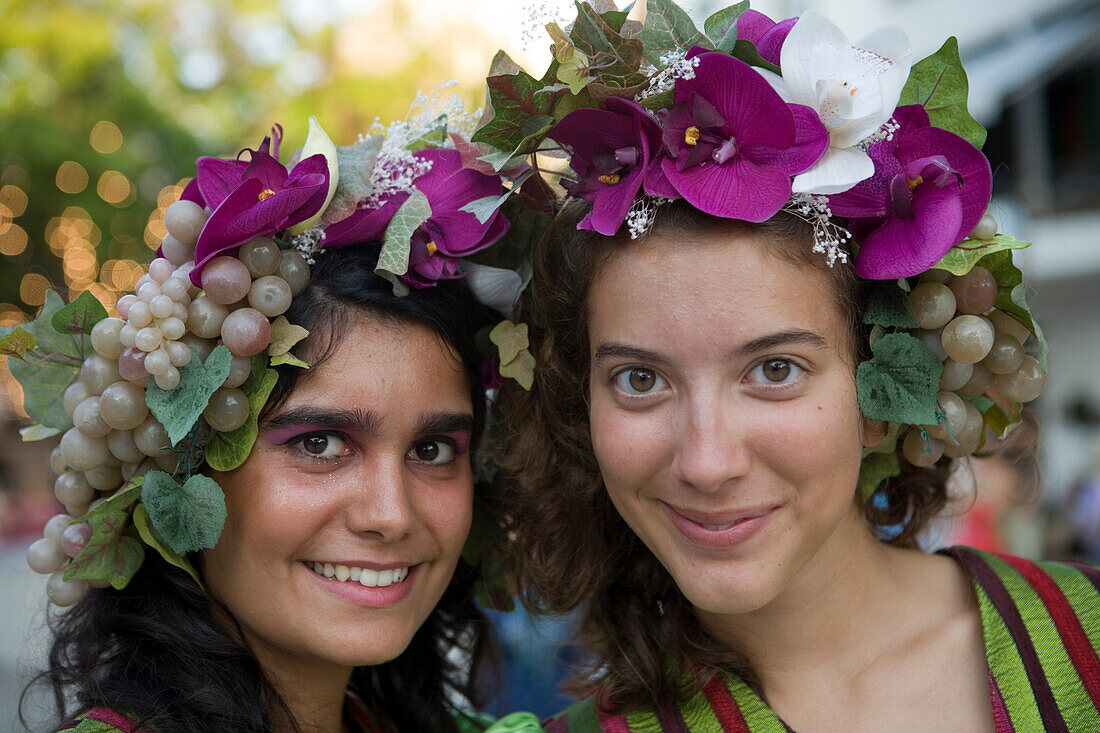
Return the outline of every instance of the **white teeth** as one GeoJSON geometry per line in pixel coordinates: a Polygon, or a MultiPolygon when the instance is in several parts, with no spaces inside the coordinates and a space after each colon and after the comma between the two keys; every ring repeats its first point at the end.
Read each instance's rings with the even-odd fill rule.
{"type": "Polygon", "coordinates": [[[328,563],[323,563],[319,561],[312,561],[305,564],[316,574],[343,582],[348,581],[357,582],[366,587],[385,587],[402,582],[407,578],[409,567],[377,571],[372,569],[328,563]]]}

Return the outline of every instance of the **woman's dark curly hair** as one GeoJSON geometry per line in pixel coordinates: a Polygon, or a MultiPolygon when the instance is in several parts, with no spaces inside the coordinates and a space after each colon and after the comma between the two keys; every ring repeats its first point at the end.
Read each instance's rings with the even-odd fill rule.
{"type": "MultiPolygon", "coordinates": [[[[585,204],[567,204],[550,233],[534,246],[532,344],[538,365],[533,389],[526,393],[507,385],[502,392],[501,466],[510,490],[509,505],[516,577],[528,604],[535,612],[562,613],[581,608],[580,647],[590,656],[569,685],[578,692],[599,686],[605,707],[618,712],[686,699],[719,670],[737,671],[751,682],[752,674],[739,657],[706,632],[669,573],[623,521],[607,496],[591,441],[588,405],[589,356],[587,296],[605,261],[633,244],[622,230],[614,238],[575,228],[585,204]]],[[[870,357],[862,281],[846,266],[827,267],[824,256],[814,252],[812,227],[793,215],[782,213],[759,225],[707,215],[680,201],[659,207],[652,234],[705,241],[734,234],[754,234],[774,243],[774,254],[796,264],[827,271],[834,301],[848,323],[854,365],[870,357]]],[[[879,488],[884,500],[864,503],[864,515],[870,529],[904,525],[888,542],[901,546],[915,546],[918,533],[946,501],[947,458],[932,468],[909,467],[879,488]]]]}
{"type": "MultiPolygon", "coordinates": [[[[143,565],[123,590],[93,589],[79,602],[51,619],[53,637],[48,670],[36,679],[50,684],[62,719],[98,705],[134,714],[140,724],[160,733],[269,732],[295,722],[251,650],[239,640],[244,638],[227,608],[154,552],[147,552],[143,565]]],[[[349,688],[364,700],[376,723],[385,731],[456,731],[457,701],[479,702],[479,672],[491,671],[492,647],[488,621],[474,601],[474,588],[482,570],[461,560],[441,600],[401,655],[385,664],[355,668],[349,688]]],[[[357,317],[381,318],[389,322],[427,325],[460,356],[474,410],[476,437],[485,421],[486,404],[474,334],[492,318],[461,283],[445,282],[401,298],[393,296],[390,284],[373,273],[379,247],[364,245],[336,249],[318,258],[309,287],[292,301],[287,319],[311,331],[297,351],[315,366],[335,351],[357,317]]],[[[301,369],[279,366],[279,380],[264,410],[271,411],[290,395],[301,369]]],[[[498,504],[480,501],[478,512],[498,504]]],[[[492,517],[481,517],[489,527],[498,525],[492,517]]],[[[194,556],[191,563],[201,569],[201,557],[194,556]]],[[[474,494],[483,497],[484,487],[477,485],[474,494]]]]}

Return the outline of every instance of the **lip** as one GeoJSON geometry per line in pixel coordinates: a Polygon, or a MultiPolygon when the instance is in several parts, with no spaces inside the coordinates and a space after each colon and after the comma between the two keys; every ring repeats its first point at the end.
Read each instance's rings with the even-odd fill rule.
{"type": "Polygon", "coordinates": [[[692,544],[707,550],[726,550],[744,543],[757,533],[779,509],[779,505],[740,509],[713,513],[699,512],[674,507],[664,502],[661,502],[673,525],[684,538],[692,544]],[[723,529],[711,529],[707,526],[721,526],[723,529]]]}
{"type": "Polygon", "coordinates": [[[404,600],[409,594],[422,566],[418,564],[407,565],[370,563],[358,564],[353,562],[349,564],[379,570],[408,567],[408,574],[402,582],[383,587],[366,587],[357,582],[341,581],[319,575],[303,562],[300,568],[319,583],[323,589],[343,599],[362,607],[381,608],[393,606],[404,600]]]}

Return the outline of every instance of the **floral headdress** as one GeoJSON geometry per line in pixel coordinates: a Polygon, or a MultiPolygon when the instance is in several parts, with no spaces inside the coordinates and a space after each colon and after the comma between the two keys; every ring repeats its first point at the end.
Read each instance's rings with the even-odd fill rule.
{"type": "Polygon", "coordinates": [[[710,16],[700,31],[684,10],[669,0],[649,0],[644,22],[632,21],[609,0],[579,1],[572,25],[547,24],[554,60],[539,80],[499,53],[487,81],[492,116],[471,138],[497,150],[480,158],[505,168],[529,156],[567,156],[569,167],[559,181],[569,195],[592,206],[577,227],[609,235],[645,236],[665,202],[678,198],[713,216],[761,223],[783,210],[812,224],[816,250],[830,266],[851,266],[867,283],[872,358],[857,367],[857,394],[864,415],[890,424],[887,439],[865,454],[859,485],[868,500],[885,479],[900,473],[903,459],[920,466],[973,454],[983,443],[987,427],[1002,436],[1019,423],[1022,404],[1036,398],[1046,382],[1046,344],[1025,302],[1021,271],[1012,262],[1012,251],[1029,245],[999,232],[987,210],[992,192],[991,166],[981,150],[986,131],[967,113],[967,82],[954,37],[935,53],[913,65],[907,36],[899,27],[883,28],[856,42],[815,11],[777,23],[740,2],[710,16]]]}
{"type": "MultiPolygon", "coordinates": [[[[233,160],[200,157],[196,175],[165,213],[166,238],[135,292],[118,299],[116,319],[88,292],[66,306],[52,290],[35,322],[3,331],[0,348],[26,393],[25,410],[37,423],[22,432],[26,441],[63,434],[51,457],[56,495],[67,511],[48,521],[42,538],[31,545],[27,558],[34,571],[50,575],[47,593],[58,606],[76,602],[88,584],[123,588],[151,549],[199,580],[186,555],[216,545],[226,518],[224,495],[214,479],[199,472],[204,465],[221,472],[235,469],[247,459],[258,434],[257,419],[277,381],[276,365],[310,368],[292,350],[309,333],[282,315],[309,281],[311,263],[331,248],[372,241],[382,241],[376,272],[390,281],[397,296],[444,279],[464,278],[478,299],[508,316],[524,279],[519,272],[466,259],[509,237],[510,221],[499,208],[510,192],[501,174],[463,166],[473,145],[465,139],[479,114],[464,115],[456,98],[442,104],[439,89],[418,97],[408,119],[383,127],[377,123],[351,147],[336,147],[313,117],[304,147],[285,164],[280,161],[281,127],[233,160]]],[[[494,353],[485,355],[487,389],[499,379],[494,353]]],[[[508,320],[482,340],[496,340],[512,326],[508,320]]],[[[464,554],[480,552],[469,544],[464,554]]]]}

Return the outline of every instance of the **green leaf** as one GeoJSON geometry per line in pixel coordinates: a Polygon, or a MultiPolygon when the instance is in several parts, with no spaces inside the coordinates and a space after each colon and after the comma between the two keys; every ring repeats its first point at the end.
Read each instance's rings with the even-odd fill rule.
{"type": "Polygon", "coordinates": [[[407,273],[412,234],[431,217],[431,207],[426,195],[417,188],[400,207],[389,224],[385,232],[383,246],[379,256],[375,272],[388,280],[394,285],[396,294],[399,282],[398,276],[407,273]]]}
{"type": "Polygon", "coordinates": [[[271,338],[267,352],[270,357],[288,353],[290,349],[308,335],[309,331],[301,326],[290,324],[285,316],[281,315],[271,323],[271,338]]]}
{"type": "Polygon", "coordinates": [[[90,291],[85,290],[74,301],[63,307],[54,314],[51,320],[52,327],[59,333],[70,334],[79,333],[90,334],[93,326],[101,320],[108,317],[106,309],[90,291]]]}
{"type": "Polygon", "coordinates": [[[899,105],[921,104],[925,107],[932,125],[953,132],[979,148],[983,147],[986,137],[986,131],[970,114],[967,107],[968,81],[960,60],[957,39],[951,36],[938,51],[913,66],[900,98],[899,105]]]}
{"type": "Polygon", "coordinates": [[[477,199],[461,207],[460,211],[474,214],[480,223],[485,224],[490,218],[515,192],[519,191],[523,183],[535,173],[534,169],[529,169],[512,182],[510,188],[500,195],[492,195],[477,199]]]}
{"type": "Polygon", "coordinates": [[[992,253],[981,259],[979,264],[989,270],[996,280],[998,287],[998,294],[995,307],[1015,317],[1035,335],[1039,348],[1038,359],[1045,373],[1047,369],[1048,345],[1040,327],[1032,318],[1026,298],[1026,292],[1022,272],[1015,266],[1010,248],[992,253]]]}
{"type": "Polygon", "coordinates": [[[50,438],[61,433],[60,429],[46,427],[38,424],[24,427],[19,430],[20,435],[23,442],[34,442],[50,438]]]}
{"type": "Polygon", "coordinates": [[[509,320],[504,320],[498,324],[491,330],[489,335],[490,341],[497,346],[501,364],[506,365],[513,361],[519,353],[529,347],[528,324],[517,324],[509,320]]]}
{"type": "Polygon", "coordinates": [[[900,463],[896,452],[888,453],[873,453],[863,458],[860,466],[859,477],[857,483],[857,492],[863,502],[868,501],[875,491],[885,479],[895,476],[900,475],[901,471],[900,463]]]}
{"type": "Polygon", "coordinates": [[[576,95],[580,93],[588,83],[590,79],[588,74],[589,64],[587,57],[579,51],[575,51],[570,59],[560,63],[557,72],[557,78],[563,83],[568,85],[572,94],[576,95]]]}
{"type": "Polygon", "coordinates": [[[640,104],[650,110],[653,111],[672,106],[674,97],[672,89],[667,91],[654,94],[643,99],[640,104]]]}
{"type": "Polygon", "coordinates": [[[515,151],[513,155],[534,152],[545,135],[539,131],[552,125],[554,121],[554,110],[556,99],[569,92],[566,86],[556,86],[550,70],[542,80],[537,80],[525,72],[521,71],[517,73],[492,76],[486,80],[493,116],[474,133],[470,142],[490,144],[502,151],[515,151]]]}
{"type": "Polygon", "coordinates": [[[536,362],[531,352],[524,348],[516,357],[506,364],[502,364],[499,368],[499,372],[502,377],[513,379],[526,390],[530,390],[533,384],[536,362]]]}
{"type": "Polygon", "coordinates": [[[867,305],[862,323],[882,326],[886,328],[916,328],[917,324],[914,312],[905,293],[893,279],[886,281],[868,281],[867,286],[867,305]]]}
{"type": "Polygon", "coordinates": [[[16,326],[12,332],[0,339],[0,351],[3,355],[20,359],[25,358],[26,352],[35,348],[36,344],[36,340],[33,334],[21,327],[16,326]]]}
{"type": "Polygon", "coordinates": [[[325,199],[322,205],[314,215],[286,229],[289,235],[300,234],[317,225],[321,220],[324,213],[330,204],[340,181],[339,166],[339,153],[335,145],[320,125],[316,117],[311,115],[308,121],[308,132],[306,140],[300,152],[300,160],[304,160],[314,155],[319,154],[323,155],[328,168],[329,184],[325,199]]]}
{"type": "Polygon", "coordinates": [[[172,551],[180,555],[214,547],[221,533],[226,517],[225,497],[222,490],[212,478],[199,474],[193,475],[181,486],[169,474],[159,471],[150,471],[145,477],[141,498],[149,517],[151,526],[172,551]]]}
{"type": "Polygon", "coordinates": [[[64,580],[103,580],[116,589],[124,588],[142,564],[144,557],[142,543],[125,532],[130,516],[128,509],[117,508],[109,511],[88,513],[93,534],[87,546],[70,562],[63,575],[64,580]]]}
{"type": "Polygon", "coordinates": [[[744,39],[738,39],[730,53],[734,57],[750,65],[772,71],[773,73],[780,74],[780,67],[766,60],[760,55],[758,50],[754,44],[744,39]]]}
{"type": "Polygon", "coordinates": [[[310,369],[311,365],[289,353],[284,353],[272,357],[270,361],[270,366],[287,365],[305,369],[310,369]]]}
{"type": "Polygon", "coordinates": [[[111,724],[89,718],[85,718],[79,722],[77,726],[73,729],[73,733],[118,733],[119,728],[111,724]]]}
{"type": "Polygon", "coordinates": [[[322,215],[321,222],[327,224],[340,220],[354,213],[358,202],[369,196],[372,191],[370,174],[375,164],[384,139],[384,135],[373,135],[352,146],[338,146],[336,150],[339,179],[331,200],[322,215]]]}
{"type": "Polygon", "coordinates": [[[943,367],[936,355],[920,340],[904,333],[893,333],[882,337],[872,346],[873,358],[860,364],[857,369],[857,399],[862,412],[868,419],[909,424],[934,424],[936,420],[936,398],[943,367]]]}
{"type": "Polygon", "coordinates": [[[262,357],[253,357],[251,375],[240,387],[248,396],[250,411],[246,423],[236,430],[224,433],[217,431],[204,448],[206,463],[215,470],[225,472],[237,468],[247,459],[258,434],[258,417],[278,379],[278,372],[267,367],[267,361],[262,357]]]}
{"type": "Polygon", "coordinates": [[[643,43],[643,55],[653,66],[661,66],[660,57],[671,50],[678,49],[685,51],[696,45],[709,49],[713,48],[712,44],[697,28],[687,12],[670,0],[648,0],[646,7],[646,15],[643,28],[635,37],[643,43]]]}
{"type": "Polygon", "coordinates": [[[149,516],[144,504],[139,503],[135,506],[132,518],[134,525],[142,541],[155,550],[169,563],[187,572],[201,588],[202,583],[195,570],[188,561],[165,544],[156,534],[150,523],[149,516]]]}
{"type": "Polygon", "coordinates": [[[128,511],[140,498],[140,490],[144,480],[144,475],[133,479],[114,494],[106,499],[79,519],[86,521],[105,514],[118,511],[128,511]]]}
{"type": "Polygon", "coordinates": [[[934,268],[948,271],[957,276],[963,275],[970,271],[982,258],[999,251],[1024,249],[1030,246],[1031,242],[1023,241],[1006,234],[999,234],[989,240],[968,239],[951,248],[934,268]]]}
{"type": "MultiPolygon", "coordinates": [[[[624,88],[631,87],[644,83],[646,76],[641,71],[643,44],[639,39],[626,39],[588,4],[577,2],[578,14],[568,37],[575,48],[587,57],[585,73],[591,68],[601,83],[607,86],[624,88]]],[[[559,69],[558,78],[562,78],[559,69]]]]}
{"type": "Polygon", "coordinates": [[[739,18],[750,6],[749,0],[744,0],[716,12],[706,19],[704,23],[704,31],[714,45],[715,49],[729,54],[733,49],[736,41],[736,23],[739,18]]]}
{"type": "Polygon", "coordinates": [[[21,326],[0,328],[0,336],[7,336],[20,327],[34,336],[36,341],[35,350],[27,353],[30,358],[23,360],[8,358],[8,366],[11,374],[24,388],[24,408],[30,417],[41,425],[63,431],[71,428],[73,424],[64,409],[63,400],[64,392],[78,377],[81,364],[86,354],[91,353],[90,338],[83,333],[69,334],[58,333],[52,326],[52,318],[64,305],[60,295],[49,289],[44,305],[34,322],[21,326]]]}
{"type": "Polygon", "coordinates": [[[192,348],[192,362],[180,368],[180,381],[177,387],[169,391],[162,390],[152,379],[146,387],[146,400],[150,410],[167,431],[171,445],[175,445],[190,432],[206,407],[210,397],[225,381],[229,374],[232,356],[224,344],[214,348],[204,363],[192,348]]]}

